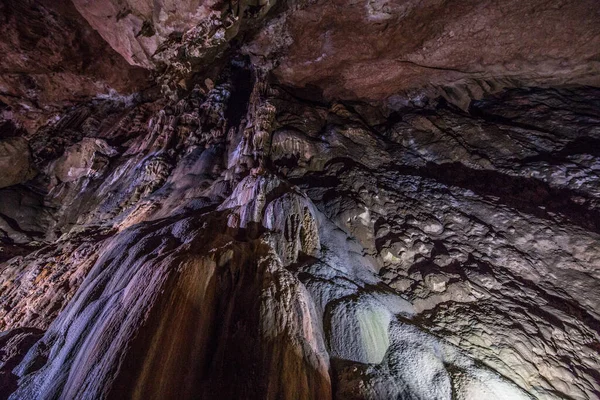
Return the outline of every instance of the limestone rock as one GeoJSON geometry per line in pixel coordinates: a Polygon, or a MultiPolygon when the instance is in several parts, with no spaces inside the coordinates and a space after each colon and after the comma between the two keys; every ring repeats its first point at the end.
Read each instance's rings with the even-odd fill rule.
{"type": "Polygon", "coordinates": [[[563,83],[594,83],[598,76],[596,8],[591,1],[403,1],[180,1],[112,0],[100,2],[2,3],[0,50],[10,50],[0,63],[7,71],[0,82],[0,400],[101,399],[459,399],[596,400],[600,394],[600,89],[563,83]],[[126,61],[153,70],[152,88],[141,89],[126,61]],[[113,84],[133,95],[105,94],[113,84]]]}
{"type": "MultiPolygon", "coordinates": [[[[231,119],[228,106],[238,95],[228,82],[216,83],[209,93],[194,92],[176,102],[130,105],[126,118],[112,119],[116,105],[96,103],[71,114],[33,139],[43,173],[59,178],[35,182],[50,189],[28,213],[12,213],[19,229],[7,217],[6,245],[25,246],[36,240],[49,243],[28,254],[2,263],[2,329],[38,329],[46,331],[15,364],[6,381],[14,399],[91,396],[145,398],[223,396],[233,398],[444,398],[556,398],[556,394],[591,400],[596,393],[598,307],[596,303],[598,252],[596,153],[588,144],[597,141],[595,89],[581,88],[567,91],[515,90],[472,103],[470,115],[442,103],[437,109],[405,108],[402,120],[370,127],[353,108],[338,103],[306,113],[306,105],[276,87],[266,87],[257,73],[254,89],[246,91],[246,116],[231,119]],[[71,135],[56,143],[50,135],[58,126],[71,127],[71,135]],[[239,378],[239,369],[253,372],[239,378]]],[[[0,195],[13,202],[22,189],[5,189],[0,195]]]]}
{"type": "Polygon", "coordinates": [[[108,165],[109,161],[108,157],[116,155],[117,151],[109,146],[101,139],[84,138],[81,142],[79,142],[65,150],[65,153],[58,159],[53,167],[54,172],[57,178],[62,182],[71,182],[85,176],[101,176],[108,165]]]}

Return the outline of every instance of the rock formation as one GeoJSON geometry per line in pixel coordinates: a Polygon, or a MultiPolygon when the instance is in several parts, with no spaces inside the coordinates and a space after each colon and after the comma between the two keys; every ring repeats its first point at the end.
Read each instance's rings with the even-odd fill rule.
{"type": "Polygon", "coordinates": [[[2,3],[0,99],[0,399],[481,399],[600,400],[600,122],[599,15],[593,1],[473,2],[417,1],[102,1],[61,0],[2,3]]]}

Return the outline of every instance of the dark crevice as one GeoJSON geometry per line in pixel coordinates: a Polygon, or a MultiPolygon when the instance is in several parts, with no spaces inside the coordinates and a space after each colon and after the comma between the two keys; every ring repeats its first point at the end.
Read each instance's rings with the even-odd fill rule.
{"type": "Polygon", "coordinates": [[[555,165],[559,165],[569,161],[568,156],[587,154],[596,157],[600,157],[600,140],[592,137],[580,137],[567,144],[559,151],[551,153],[544,153],[528,157],[518,160],[519,163],[524,164],[534,162],[546,162],[555,165]]]}
{"type": "Polygon", "coordinates": [[[475,101],[469,106],[469,112],[471,116],[479,118],[489,123],[502,126],[503,125],[532,131],[536,131],[553,135],[557,132],[554,132],[542,127],[530,124],[520,122],[498,115],[490,113],[481,108],[480,109],[475,101]]]}
{"type": "Polygon", "coordinates": [[[470,190],[483,197],[494,197],[495,202],[506,205],[518,211],[548,220],[556,220],[552,214],[560,215],[572,224],[600,234],[600,212],[596,210],[585,207],[585,204],[577,204],[572,198],[577,197],[587,198],[586,194],[574,190],[550,187],[547,183],[533,178],[516,177],[489,170],[477,170],[456,162],[442,164],[428,163],[425,167],[417,168],[402,166],[394,166],[396,171],[405,175],[413,175],[432,179],[449,186],[455,186],[470,190]]]}
{"type": "Polygon", "coordinates": [[[225,117],[230,127],[239,127],[243,117],[247,114],[248,104],[253,87],[254,82],[254,78],[251,70],[246,68],[238,67],[232,64],[232,76],[231,78],[233,90],[225,111],[225,117]]]}
{"type": "Polygon", "coordinates": [[[0,212],[0,219],[2,219],[6,222],[9,227],[15,231],[25,234],[32,237],[42,238],[44,236],[44,232],[32,231],[21,228],[16,220],[0,212]]]}

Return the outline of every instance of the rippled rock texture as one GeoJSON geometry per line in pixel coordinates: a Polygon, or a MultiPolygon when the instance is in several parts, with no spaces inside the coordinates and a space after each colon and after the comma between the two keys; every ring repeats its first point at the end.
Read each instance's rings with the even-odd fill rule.
{"type": "MultiPolygon", "coordinates": [[[[1,46],[39,53],[48,27],[61,31],[40,76],[53,77],[50,65],[63,65],[77,88],[86,89],[86,76],[122,84],[129,96],[84,94],[75,101],[61,97],[49,108],[40,103],[23,114],[21,102],[49,92],[45,86],[0,103],[0,399],[337,399],[592,400],[600,398],[600,88],[559,83],[592,83],[597,71],[595,8],[584,2],[514,5],[511,1],[454,6],[449,2],[253,2],[82,1],[46,3],[7,14],[9,37],[1,46]],[[86,67],[68,63],[62,40],[82,46],[100,45],[107,55],[86,67]],[[386,67],[388,62],[418,63],[418,48],[428,49],[430,67],[386,67]],[[138,67],[146,68],[155,80],[137,82],[138,67]],[[443,45],[446,30],[460,39],[456,47],[443,45]],[[530,16],[546,15],[534,28],[523,29],[530,16]],[[26,12],[39,24],[17,28],[26,12]],[[323,59],[304,62],[321,45],[323,59]],[[557,15],[578,24],[551,25],[557,15]],[[536,29],[556,33],[536,42],[536,29]],[[540,47],[525,61],[519,56],[535,46],[540,47]],[[466,73],[476,62],[482,65],[481,73],[466,73]],[[514,29],[523,34],[518,40],[503,31],[514,29]],[[358,36],[343,39],[350,25],[358,36]],[[570,37],[588,38],[571,47],[570,37]],[[23,48],[23,37],[36,42],[23,48]],[[477,30],[478,20],[491,31],[477,30]]],[[[14,11],[20,6],[10,1],[1,7],[14,11]]]]}
{"type": "Polygon", "coordinates": [[[600,221],[598,203],[600,93],[594,88],[513,90],[472,103],[468,114],[441,101],[433,108],[407,108],[389,115],[366,105],[306,103],[244,69],[232,68],[230,76],[207,93],[196,91],[175,103],[162,101],[126,106],[107,99],[70,112],[31,141],[41,173],[31,184],[2,189],[3,202],[32,200],[2,211],[5,251],[25,252],[32,244],[40,248],[2,263],[2,328],[16,340],[6,339],[5,377],[15,398],[159,398],[423,398],[554,398],[593,399],[598,395],[600,221]],[[50,152],[57,127],[73,133],[71,143],[61,142],[62,154],[50,152]],[[244,91],[234,84],[242,77],[256,82],[244,91]],[[91,120],[103,121],[96,130],[87,130],[91,120]]]}

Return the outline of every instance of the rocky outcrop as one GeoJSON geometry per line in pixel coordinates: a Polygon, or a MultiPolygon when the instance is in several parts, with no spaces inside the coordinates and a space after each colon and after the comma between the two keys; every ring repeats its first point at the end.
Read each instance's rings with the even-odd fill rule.
{"type": "Polygon", "coordinates": [[[197,75],[210,76],[216,75],[214,65],[227,52],[233,47],[239,47],[240,38],[258,28],[269,12],[276,4],[276,0],[255,0],[227,1],[220,0],[198,1],[154,1],[144,0],[92,2],[81,0],[74,0],[73,3],[81,14],[100,34],[129,64],[156,71],[159,76],[158,82],[162,91],[174,99],[176,91],[191,90],[197,80],[197,75]]]}
{"type": "Polygon", "coordinates": [[[214,0],[198,2],[186,1],[173,3],[162,1],[112,1],[100,3],[75,0],[77,9],[111,46],[131,64],[167,72],[163,84],[173,89],[190,86],[189,76],[204,69],[233,44],[234,48],[247,33],[250,40],[244,40],[243,52],[252,57],[253,63],[272,71],[280,83],[306,88],[307,93],[331,99],[383,101],[393,107],[412,102],[421,103],[424,97],[443,97],[466,109],[471,98],[498,91],[505,87],[574,84],[599,84],[597,4],[592,0],[584,2],[538,1],[529,2],[509,1],[498,2],[463,1],[458,4],[445,1],[408,1],[402,2],[371,0],[363,2],[329,1],[244,1],[226,2],[214,0]],[[573,46],[573,38],[577,38],[579,46],[573,46]]]}
{"type": "Polygon", "coordinates": [[[181,68],[186,63],[201,62],[206,63],[210,58],[209,54],[215,54],[223,50],[224,46],[236,36],[242,25],[247,25],[249,21],[263,17],[276,1],[242,1],[228,2],[219,0],[170,2],[166,1],[119,1],[115,0],[99,3],[76,0],[74,4],[80,12],[105,40],[131,64],[153,69],[159,63],[174,64],[179,63],[181,68]]]}

